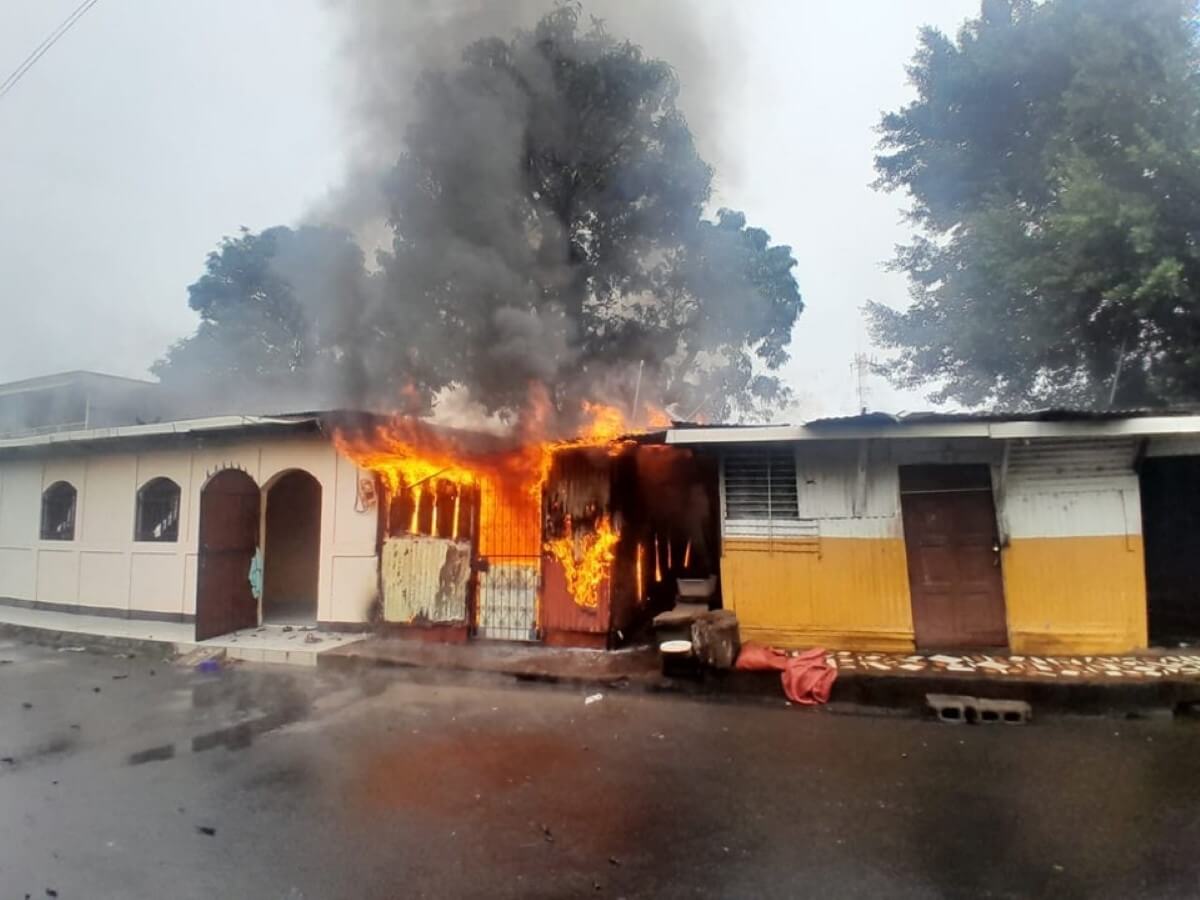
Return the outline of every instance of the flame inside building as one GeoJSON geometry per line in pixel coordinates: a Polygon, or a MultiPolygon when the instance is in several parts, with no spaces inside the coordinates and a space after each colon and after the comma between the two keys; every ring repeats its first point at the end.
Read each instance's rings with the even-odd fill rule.
{"type": "Polygon", "coordinates": [[[695,458],[691,451],[659,445],[652,434],[634,434],[620,411],[610,406],[586,405],[586,426],[571,440],[519,439],[506,441],[484,434],[437,428],[413,419],[378,420],[334,433],[339,451],[376,476],[381,528],[380,577],[384,621],[411,626],[440,626],[462,635],[610,647],[673,598],[675,577],[715,575],[716,519],[716,471],[714,462],[695,458]]]}

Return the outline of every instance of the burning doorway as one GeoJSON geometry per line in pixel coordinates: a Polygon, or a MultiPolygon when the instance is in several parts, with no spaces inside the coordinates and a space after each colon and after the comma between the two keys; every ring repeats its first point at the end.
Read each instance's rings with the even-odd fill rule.
{"type": "Polygon", "coordinates": [[[615,413],[574,439],[540,440],[437,428],[413,419],[362,418],[335,432],[339,451],[376,475],[380,517],[380,589],[383,622],[428,638],[464,640],[469,636],[599,647],[619,645],[657,612],[674,604],[679,578],[690,577],[716,584],[719,553],[717,465],[714,460],[697,457],[691,450],[660,445],[660,435],[625,436],[623,419],[615,413]]]}
{"type": "Polygon", "coordinates": [[[260,491],[254,480],[242,470],[226,469],[213,476],[202,489],[200,498],[199,547],[196,606],[196,640],[202,640],[258,624],[258,604],[252,592],[249,578],[250,566],[257,549],[259,529],[260,491]]]}
{"type": "MultiPolygon", "coordinates": [[[[620,645],[677,601],[680,580],[689,579],[719,585],[719,484],[716,460],[695,455],[692,451],[653,443],[650,438],[627,439],[602,447],[565,448],[555,454],[545,489],[543,583],[540,611],[541,627],[548,643],[601,648],[620,645]]],[[[720,604],[716,593],[707,602],[720,604]]]]}
{"type": "Polygon", "coordinates": [[[269,484],[265,492],[265,510],[262,615],[263,621],[275,624],[315,624],[317,615],[321,520],[321,484],[310,474],[301,470],[290,470],[280,475],[269,484]]]}

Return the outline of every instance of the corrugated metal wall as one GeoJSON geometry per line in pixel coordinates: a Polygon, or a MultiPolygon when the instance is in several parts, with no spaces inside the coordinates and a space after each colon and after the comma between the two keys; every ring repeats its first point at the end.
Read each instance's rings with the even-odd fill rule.
{"type": "Polygon", "coordinates": [[[862,447],[854,442],[797,444],[798,518],[781,530],[778,522],[724,522],[722,580],[727,605],[736,611],[746,636],[796,645],[823,641],[833,646],[911,647],[911,612],[898,496],[897,467],[902,464],[982,462],[991,465],[997,484],[1004,486],[996,502],[1010,538],[1002,559],[1010,642],[1016,652],[1118,652],[1146,645],[1145,596],[1138,481],[1132,466],[1138,449],[1134,439],[1032,440],[1011,443],[1005,467],[1002,441],[877,441],[867,445],[864,479],[862,447]]]}
{"type": "MultiPolygon", "coordinates": [[[[544,512],[546,523],[545,540],[567,540],[566,521],[574,523],[573,545],[578,559],[580,549],[594,523],[610,515],[612,459],[604,449],[585,448],[557,453],[546,486],[544,498],[544,512]]],[[[598,633],[607,633],[610,626],[610,600],[611,578],[601,585],[596,608],[583,607],[569,591],[562,565],[547,552],[542,559],[541,627],[544,631],[598,633]]]]}
{"type": "Polygon", "coordinates": [[[393,623],[425,623],[434,624],[465,623],[467,619],[467,596],[471,567],[471,543],[418,535],[406,535],[389,538],[384,542],[380,563],[384,620],[393,623]]]}
{"type": "Polygon", "coordinates": [[[1137,442],[1129,438],[1087,440],[1045,439],[1014,442],[1010,449],[1007,475],[1010,488],[1044,491],[1080,491],[1136,488],[1136,476],[1132,468],[1137,442]]]}
{"type": "MultiPolygon", "coordinates": [[[[906,564],[900,526],[897,471],[886,442],[847,442],[804,442],[788,448],[795,453],[799,516],[788,522],[776,520],[724,520],[721,578],[725,605],[736,612],[744,637],[787,646],[822,644],[839,647],[911,649],[913,637],[906,564]]],[[[723,492],[731,486],[723,476],[723,492]]],[[[722,505],[728,513],[728,494],[722,505]]]]}
{"type": "Polygon", "coordinates": [[[542,627],[547,631],[605,634],[609,631],[611,614],[610,578],[602,582],[598,592],[597,604],[593,609],[578,605],[569,591],[562,565],[548,554],[543,560],[542,627]]]}
{"type": "Polygon", "coordinates": [[[1002,556],[1010,646],[1017,652],[1121,652],[1145,646],[1147,638],[1144,570],[1138,480],[1132,466],[1138,447],[1133,439],[1029,440],[1011,444],[999,512],[1009,539],[1002,556]]]}
{"type": "Polygon", "coordinates": [[[1186,434],[1180,435],[1158,436],[1148,439],[1146,455],[1154,457],[1159,456],[1200,456],[1200,434],[1186,434]]]}

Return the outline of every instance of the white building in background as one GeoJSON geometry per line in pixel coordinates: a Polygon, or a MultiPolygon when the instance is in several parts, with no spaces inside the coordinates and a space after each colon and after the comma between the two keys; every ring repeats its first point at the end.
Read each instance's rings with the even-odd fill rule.
{"type": "Polygon", "coordinates": [[[226,416],[155,424],[79,428],[73,420],[58,431],[49,422],[0,439],[0,603],[136,618],[196,622],[198,639],[265,622],[318,623],[332,627],[363,626],[377,592],[377,512],[359,503],[359,469],[337,452],[316,416],[251,417],[226,416]],[[251,578],[257,553],[262,578],[251,578]]]}

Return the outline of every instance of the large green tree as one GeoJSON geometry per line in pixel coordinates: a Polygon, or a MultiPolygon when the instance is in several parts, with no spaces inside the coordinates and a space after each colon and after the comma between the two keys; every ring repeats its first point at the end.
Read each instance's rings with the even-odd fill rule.
{"type": "MultiPolygon", "coordinates": [[[[569,5],[559,5],[529,30],[473,43],[450,70],[426,72],[416,86],[404,146],[382,185],[391,239],[371,274],[353,271],[349,282],[364,286],[361,300],[347,304],[337,292],[340,279],[325,279],[328,296],[309,290],[311,302],[283,306],[319,318],[318,327],[293,326],[291,315],[260,317],[261,297],[295,290],[298,280],[259,291],[258,265],[247,279],[241,257],[274,232],[228,241],[209,261],[208,275],[192,288],[192,303],[214,296],[222,326],[208,311],[196,339],[219,349],[246,348],[246,365],[307,367],[322,358],[383,403],[403,384],[406,397],[427,397],[445,386],[462,385],[491,410],[518,410],[527,400],[532,382],[547,387],[566,425],[585,399],[627,403],[633,395],[714,418],[759,412],[781,401],[787,392],[773,373],[784,361],[793,323],[802,308],[791,252],[731,210],[708,215],[713,178],[677,105],[678,81],[669,63],[652,58],[569,5]]],[[[177,347],[163,366],[164,375],[192,348],[177,347]]],[[[269,280],[281,268],[266,265],[269,280]]]]}
{"type": "Polygon", "coordinates": [[[188,288],[189,305],[201,318],[196,333],[174,344],[152,369],[168,387],[193,389],[214,399],[226,396],[232,402],[248,393],[265,398],[270,391],[285,392],[298,400],[318,387],[326,397],[334,384],[351,384],[359,375],[361,357],[356,348],[357,335],[349,324],[360,314],[373,287],[365,267],[364,254],[348,233],[337,228],[306,226],[294,229],[279,225],[257,233],[244,229],[235,237],[227,237],[207,257],[203,275],[188,288]]]}
{"type": "Polygon", "coordinates": [[[1062,403],[1093,406],[1200,400],[1200,86],[1198,82],[1195,5],[1191,0],[988,0],[953,40],[935,29],[925,29],[909,72],[917,100],[882,118],[877,186],[910,192],[916,235],[898,253],[894,265],[909,274],[912,304],[903,312],[871,303],[875,336],[898,353],[885,369],[899,385],[933,385],[935,399],[1018,407],[1062,403]]]}

